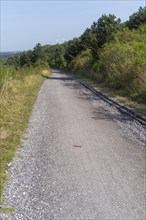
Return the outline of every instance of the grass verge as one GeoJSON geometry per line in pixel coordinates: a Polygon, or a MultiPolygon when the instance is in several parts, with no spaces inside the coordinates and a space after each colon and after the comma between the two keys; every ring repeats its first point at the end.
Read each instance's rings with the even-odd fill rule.
{"type": "MultiPolygon", "coordinates": [[[[45,78],[44,76],[50,76],[50,70],[46,70],[39,68],[32,68],[34,69],[29,69],[25,71],[26,73],[23,72],[23,77],[18,77],[14,78],[10,77],[5,80],[2,87],[0,91],[0,104],[1,108],[0,113],[0,124],[1,128],[0,133],[0,205],[2,202],[2,194],[4,187],[4,185],[8,177],[6,170],[8,169],[8,165],[14,156],[17,148],[20,147],[21,139],[28,125],[30,114],[32,110],[33,106],[38,94],[38,92],[45,78]]],[[[22,74],[22,70],[21,69],[19,73],[22,74]]]]}
{"type": "Polygon", "coordinates": [[[132,100],[128,97],[122,95],[122,91],[115,90],[106,86],[108,85],[104,85],[106,84],[96,82],[95,80],[85,75],[81,74],[74,74],[76,73],[72,74],[78,79],[86,83],[87,83],[96,89],[96,90],[101,92],[108,96],[109,96],[115,99],[116,101],[121,103],[127,106],[135,111],[140,114],[144,115],[146,118],[146,105],[142,103],[137,102],[132,100]]]}

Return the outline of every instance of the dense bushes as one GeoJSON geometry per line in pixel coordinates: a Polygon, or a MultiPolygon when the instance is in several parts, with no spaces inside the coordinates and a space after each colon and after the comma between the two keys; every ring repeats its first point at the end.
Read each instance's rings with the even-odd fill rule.
{"type": "Polygon", "coordinates": [[[146,29],[145,25],[140,31],[134,32],[130,35],[128,30],[124,30],[120,32],[115,35],[115,41],[105,44],[103,49],[101,51],[99,60],[95,62],[94,66],[94,70],[96,73],[97,80],[104,82],[109,86],[117,90],[121,90],[123,94],[132,98],[137,99],[141,97],[141,100],[143,97],[143,101],[146,101],[146,98],[144,98],[145,89],[146,81],[146,53],[146,42],[144,42],[144,33],[146,29]]]}
{"type": "Polygon", "coordinates": [[[138,11],[130,16],[127,22],[123,23],[113,15],[103,15],[99,18],[97,22],[93,22],[90,28],[87,28],[84,33],[80,37],[64,43],[60,45],[55,45],[48,48],[47,53],[49,57],[49,64],[67,70],[87,76],[100,83],[101,82],[108,87],[118,91],[121,94],[130,98],[146,104],[146,7],[140,7],[138,11]]]}
{"type": "Polygon", "coordinates": [[[98,51],[99,56],[95,59],[92,55],[91,49],[84,50],[78,55],[73,59],[69,66],[69,70],[73,71],[74,73],[78,73],[83,74],[99,82],[101,82],[114,89],[115,90],[119,90],[121,94],[129,97],[138,101],[146,102],[146,40],[145,36],[146,30],[146,25],[142,25],[138,30],[130,30],[126,27],[122,27],[121,30],[116,33],[115,34],[112,41],[105,43],[103,47],[98,51]]]}
{"type": "Polygon", "coordinates": [[[75,72],[80,72],[81,70],[81,72],[85,71],[84,72],[91,68],[92,58],[91,50],[89,49],[85,49],[87,50],[83,51],[77,56],[75,58],[70,64],[68,68],[72,71],[75,72]]]}
{"type": "Polygon", "coordinates": [[[117,89],[124,89],[126,94],[127,93],[137,91],[143,82],[146,82],[145,79],[146,76],[145,73],[144,53],[146,52],[146,46],[144,43],[140,42],[135,42],[128,44],[117,42],[114,43],[106,44],[102,51],[100,57],[100,73],[98,74],[102,74],[103,80],[108,83],[112,87],[116,88],[117,89]]]}

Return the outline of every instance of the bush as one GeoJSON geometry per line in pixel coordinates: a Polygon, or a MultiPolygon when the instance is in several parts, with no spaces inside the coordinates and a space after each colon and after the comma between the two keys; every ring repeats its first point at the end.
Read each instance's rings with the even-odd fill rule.
{"type": "Polygon", "coordinates": [[[98,74],[96,75],[101,75],[100,77],[104,81],[111,87],[117,89],[123,90],[125,94],[131,97],[142,97],[144,96],[140,93],[143,93],[146,82],[146,67],[145,63],[146,57],[146,46],[145,42],[140,39],[144,39],[141,33],[135,33],[131,33],[131,39],[129,39],[129,38],[126,31],[122,32],[124,33],[118,33],[116,37],[118,37],[115,42],[112,42],[105,45],[101,52],[100,59],[98,66],[99,66],[98,74]],[[122,36],[123,35],[124,35],[123,40],[121,40],[122,36]],[[138,39],[140,41],[135,41],[135,39],[138,39]],[[135,34],[135,38],[132,36],[135,34]],[[128,36],[128,40],[126,40],[127,38],[128,36]]]}
{"type": "Polygon", "coordinates": [[[4,64],[0,64],[0,90],[1,90],[4,83],[5,82],[9,80],[15,80],[13,79],[19,80],[23,80],[26,75],[37,74],[38,74],[40,70],[45,69],[51,70],[50,69],[47,63],[43,61],[39,61],[33,66],[27,66],[27,65],[22,68],[17,68],[17,69],[13,66],[8,66],[4,64]]]}
{"type": "Polygon", "coordinates": [[[86,72],[90,67],[91,69],[92,57],[91,50],[89,49],[86,50],[81,52],[71,63],[69,67],[70,70],[71,68],[71,71],[76,72],[76,71],[79,72],[86,72]]]}

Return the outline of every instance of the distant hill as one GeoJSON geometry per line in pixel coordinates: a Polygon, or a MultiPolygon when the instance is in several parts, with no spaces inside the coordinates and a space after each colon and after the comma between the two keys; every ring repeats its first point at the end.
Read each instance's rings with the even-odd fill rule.
{"type": "Polygon", "coordinates": [[[22,51],[13,51],[11,52],[0,52],[0,58],[5,57],[7,57],[14,56],[14,55],[22,53],[22,51]]]}

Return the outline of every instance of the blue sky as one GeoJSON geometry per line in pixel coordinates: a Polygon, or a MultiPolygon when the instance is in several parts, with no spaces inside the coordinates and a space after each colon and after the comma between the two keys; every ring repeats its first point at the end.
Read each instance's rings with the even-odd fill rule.
{"type": "Polygon", "coordinates": [[[54,44],[63,42],[79,36],[84,32],[87,27],[90,27],[93,21],[97,21],[99,17],[103,14],[114,14],[123,21],[127,20],[129,16],[138,10],[140,6],[145,7],[145,0],[112,0],[114,1],[106,0],[83,1],[76,0],[72,1],[68,0],[64,1],[58,0],[59,1],[41,0],[28,0],[30,1],[23,0],[19,0],[15,1],[11,0],[1,0],[1,51],[18,51],[32,49],[39,41],[42,45],[49,44],[54,44]]]}

